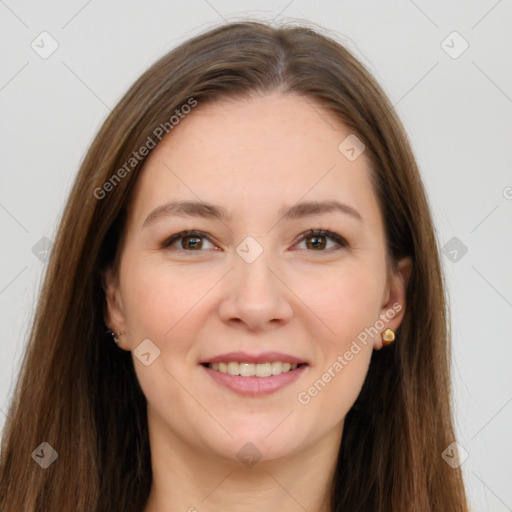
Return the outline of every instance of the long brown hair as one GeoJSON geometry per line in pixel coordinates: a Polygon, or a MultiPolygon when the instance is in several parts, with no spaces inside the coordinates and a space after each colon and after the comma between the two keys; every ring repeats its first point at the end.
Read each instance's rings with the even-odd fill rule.
{"type": "Polygon", "coordinates": [[[367,377],[357,401],[347,414],[331,496],[331,511],[360,512],[468,512],[460,468],[452,469],[440,454],[454,439],[449,369],[450,351],[445,290],[431,214],[419,172],[402,126],[385,94],[369,73],[340,42],[304,25],[273,27],[257,22],[239,22],[220,26],[180,45],[149,68],[133,85],[105,121],[87,153],[69,197],[51,255],[21,369],[3,433],[0,475],[0,509],[4,512],[68,511],[85,512],[140,512],[146,503],[152,478],[145,399],[136,377],[130,352],[118,350],[104,327],[104,271],[118,262],[128,201],[144,160],[138,148],[158,141],[154,130],[161,125],[171,130],[170,118],[192,99],[200,104],[224,97],[239,97],[278,89],[318,101],[363,141],[371,166],[372,178],[385,224],[389,258],[395,264],[402,256],[412,256],[413,268],[407,291],[405,316],[392,345],[373,353],[367,377]],[[44,441],[58,452],[58,460],[43,470],[30,455],[44,441]]]}

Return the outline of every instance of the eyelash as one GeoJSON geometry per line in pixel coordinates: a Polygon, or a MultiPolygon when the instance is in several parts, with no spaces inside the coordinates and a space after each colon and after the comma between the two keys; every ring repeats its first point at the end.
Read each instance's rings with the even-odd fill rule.
{"type": "MultiPolygon", "coordinates": [[[[349,246],[345,239],[336,233],[322,229],[310,229],[300,235],[297,243],[300,243],[310,237],[324,237],[329,238],[336,243],[338,247],[316,251],[312,250],[308,252],[329,252],[349,246]]],[[[204,238],[212,242],[206,233],[195,230],[186,230],[175,234],[162,243],[162,248],[169,248],[174,243],[188,236],[192,236],[204,238]]],[[[200,250],[190,250],[179,248],[179,250],[186,252],[203,252],[200,250]]]]}

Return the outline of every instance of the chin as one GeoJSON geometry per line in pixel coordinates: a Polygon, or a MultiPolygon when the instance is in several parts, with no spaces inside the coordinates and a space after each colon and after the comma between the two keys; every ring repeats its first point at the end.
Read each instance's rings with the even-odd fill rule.
{"type": "Polygon", "coordinates": [[[250,426],[241,427],[230,431],[234,438],[225,439],[224,443],[224,449],[238,459],[246,455],[251,455],[255,457],[259,457],[263,460],[269,461],[288,456],[292,453],[300,448],[301,444],[297,431],[293,431],[278,424],[283,421],[281,416],[278,421],[272,422],[263,422],[250,426]]]}

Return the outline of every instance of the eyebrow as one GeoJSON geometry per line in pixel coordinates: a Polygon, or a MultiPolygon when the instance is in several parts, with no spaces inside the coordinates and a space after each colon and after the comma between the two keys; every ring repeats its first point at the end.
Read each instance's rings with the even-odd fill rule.
{"type": "MultiPolygon", "coordinates": [[[[146,218],[142,227],[146,227],[160,219],[171,216],[192,217],[197,217],[215,219],[223,221],[228,221],[232,219],[225,208],[221,206],[202,202],[185,200],[187,201],[173,201],[160,206],[154,209],[146,218]]],[[[348,215],[362,222],[363,220],[359,212],[353,207],[335,200],[329,200],[325,201],[311,201],[298,203],[290,207],[285,206],[279,210],[278,214],[280,218],[291,220],[311,216],[334,212],[340,212],[348,215]]]]}

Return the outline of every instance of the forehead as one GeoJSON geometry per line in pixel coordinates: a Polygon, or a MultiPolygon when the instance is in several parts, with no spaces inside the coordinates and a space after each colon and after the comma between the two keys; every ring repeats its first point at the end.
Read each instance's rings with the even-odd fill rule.
{"type": "Polygon", "coordinates": [[[372,223],[379,215],[378,206],[370,181],[370,165],[364,153],[352,162],[340,152],[339,145],[352,133],[341,122],[314,100],[293,94],[275,93],[246,99],[225,99],[198,106],[163,139],[148,157],[139,176],[130,210],[139,225],[151,209],[172,200],[187,199],[223,205],[228,212],[238,216],[246,214],[252,218],[269,218],[286,204],[290,205],[302,200],[340,200],[354,207],[372,223]]]}

